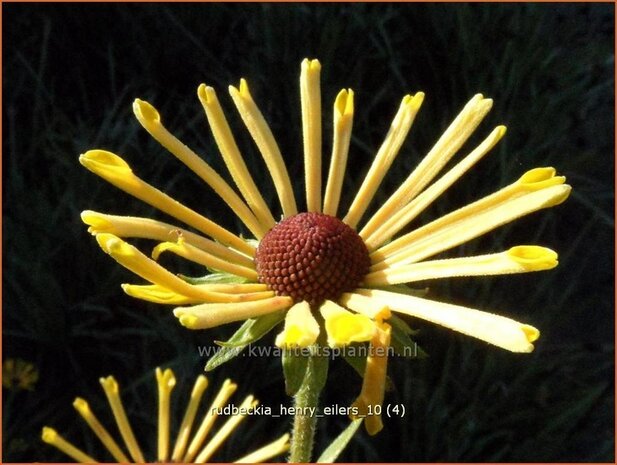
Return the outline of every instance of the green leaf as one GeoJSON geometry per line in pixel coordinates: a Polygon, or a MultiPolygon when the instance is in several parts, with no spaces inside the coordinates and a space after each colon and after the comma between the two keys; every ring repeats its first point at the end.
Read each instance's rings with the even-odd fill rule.
{"type": "Polygon", "coordinates": [[[205,371],[210,371],[235,357],[245,349],[247,345],[258,340],[268,333],[271,329],[283,320],[285,315],[285,310],[276,312],[252,319],[246,320],[242,326],[225,342],[217,341],[217,344],[221,345],[221,349],[213,356],[208,361],[205,367],[205,371]]]}
{"type": "Polygon", "coordinates": [[[282,354],[282,363],[285,382],[285,388],[287,395],[294,396],[300,388],[305,377],[308,365],[309,355],[308,351],[303,351],[300,349],[294,349],[290,350],[284,350],[282,354]]]}
{"type": "Polygon", "coordinates": [[[413,359],[418,358],[425,358],[429,356],[427,354],[409,335],[418,333],[412,330],[403,320],[393,315],[388,321],[392,326],[391,339],[390,344],[398,356],[402,356],[413,359]]]}
{"type": "Polygon", "coordinates": [[[346,362],[358,373],[361,378],[365,377],[364,376],[366,365],[366,356],[356,355],[352,355],[345,353],[343,357],[346,362]]]}
{"type": "Polygon", "coordinates": [[[393,327],[392,329],[390,345],[393,348],[396,355],[412,359],[419,358],[424,358],[428,357],[427,353],[407,334],[398,329],[393,327]]]}
{"type": "Polygon", "coordinates": [[[351,422],[349,426],[330,444],[317,460],[317,463],[333,463],[343,451],[358,429],[362,423],[363,419],[360,418],[351,422]]]}
{"type": "Polygon", "coordinates": [[[420,331],[411,329],[407,323],[401,318],[393,314],[392,314],[390,318],[389,320],[388,318],[388,323],[397,328],[398,328],[407,334],[411,335],[415,335],[419,333],[419,332],[420,331]]]}
{"type": "Polygon", "coordinates": [[[179,277],[189,283],[194,285],[201,284],[230,284],[245,283],[249,280],[246,278],[229,273],[221,272],[213,272],[213,273],[206,275],[202,277],[191,277],[179,274],[179,277]]]}

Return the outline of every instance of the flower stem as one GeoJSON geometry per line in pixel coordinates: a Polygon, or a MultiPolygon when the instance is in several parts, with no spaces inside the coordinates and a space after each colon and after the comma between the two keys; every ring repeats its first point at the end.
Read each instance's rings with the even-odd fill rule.
{"type": "Polygon", "coordinates": [[[294,397],[295,414],[292,435],[289,459],[289,463],[306,463],[311,461],[314,438],[314,434],[317,421],[317,411],[319,395],[325,383],[327,375],[328,362],[327,358],[317,355],[313,355],[309,357],[305,375],[301,386],[294,397]]]}

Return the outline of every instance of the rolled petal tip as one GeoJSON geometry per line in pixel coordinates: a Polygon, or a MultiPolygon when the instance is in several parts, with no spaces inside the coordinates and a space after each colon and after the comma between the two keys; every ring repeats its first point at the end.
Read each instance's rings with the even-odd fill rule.
{"type": "Polygon", "coordinates": [[[518,183],[525,186],[526,190],[533,191],[538,190],[557,185],[564,184],[566,179],[564,176],[556,176],[556,170],[552,167],[538,167],[530,170],[526,172],[518,179],[518,183]]]}
{"type": "Polygon", "coordinates": [[[507,127],[503,125],[500,125],[495,128],[496,137],[500,140],[507,131],[507,127]]]}
{"type": "Polygon", "coordinates": [[[132,172],[130,166],[119,156],[111,152],[103,150],[91,150],[80,155],[79,162],[88,169],[96,173],[104,169],[125,170],[132,172]]]}
{"type": "Polygon", "coordinates": [[[413,95],[406,95],[403,99],[403,104],[410,107],[410,109],[416,111],[419,109],[423,102],[425,95],[423,92],[418,92],[413,95]]]}
{"type": "MultiPolygon", "coordinates": [[[[524,333],[528,341],[528,342],[532,343],[539,339],[540,335],[540,331],[534,327],[529,325],[523,325],[522,324],[521,329],[524,333]]],[[[532,344],[531,349],[529,352],[533,351],[533,346],[532,344]]]]}
{"type": "Polygon", "coordinates": [[[95,237],[100,247],[108,254],[112,255],[125,254],[129,253],[130,246],[125,242],[121,239],[114,235],[109,233],[97,233],[95,237]]]}
{"type": "Polygon", "coordinates": [[[46,426],[42,428],[42,432],[41,437],[43,441],[49,444],[53,444],[58,436],[58,434],[56,430],[50,427],[46,426]]]}
{"type": "Polygon", "coordinates": [[[133,106],[133,110],[136,117],[141,123],[154,122],[160,122],[160,115],[156,109],[151,104],[146,101],[139,99],[135,99],[133,106]]]}
{"type": "Polygon", "coordinates": [[[106,392],[109,391],[109,392],[117,394],[119,391],[119,386],[117,382],[113,376],[109,376],[105,377],[102,377],[98,380],[106,392]]]}
{"type": "Polygon", "coordinates": [[[90,410],[88,402],[82,398],[78,397],[74,400],[73,405],[76,410],[82,414],[87,414],[90,410]]]}
{"type": "Polygon", "coordinates": [[[316,72],[320,71],[321,67],[321,65],[318,59],[311,59],[305,58],[302,62],[301,66],[303,71],[304,70],[316,72]]]}
{"type": "MultiPolygon", "coordinates": [[[[569,196],[571,192],[572,189],[570,185],[562,185],[562,192],[553,199],[551,203],[551,206],[555,206],[560,204],[564,202],[569,196]]],[[[565,181],[565,177],[562,177],[564,181],[565,181]]]]}
{"type": "Polygon", "coordinates": [[[179,323],[183,326],[189,329],[201,329],[198,324],[199,320],[196,316],[188,314],[182,312],[178,312],[179,309],[175,309],[174,314],[178,319],[179,323]]]}
{"type": "Polygon", "coordinates": [[[354,105],[353,100],[354,94],[352,89],[342,89],[337,96],[335,102],[335,109],[339,117],[346,115],[352,115],[354,111],[354,105]]]}
{"type": "Polygon", "coordinates": [[[558,254],[551,249],[539,246],[527,245],[513,247],[507,251],[508,257],[524,267],[527,271],[535,271],[552,269],[558,265],[558,254]]]}
{"type": "Polygon", "coordinates": [[[98,213],[90,210],[85,211],[81,212],[80,216],[83,223],[89,226],[88,230],[91,234],[95,235],[112,227],[112,223],[106,218],[105,218],[98,213]]]}
{"type": "Polygon", "coordinates": [[[214,89],[212,87],[208,86],[204,83],[203,83],[198,86],[197,93],[199,100],[205,105],[211,103],[213,96],[215,93],[214,89]]]}

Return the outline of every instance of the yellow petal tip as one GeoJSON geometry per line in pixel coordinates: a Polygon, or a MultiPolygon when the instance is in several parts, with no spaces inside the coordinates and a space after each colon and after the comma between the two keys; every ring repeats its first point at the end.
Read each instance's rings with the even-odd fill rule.
{"type": "Polygon", "coordinates": [[[141,124],[155,122],[156,123],[160,122],[160,116],[157,110],[149,103],[143,100],[139,99],[135,99],[133,106],[133,110],[135,115],[141,124]]]}
{"type": "Polygon", "coordinates": [[[109,233],[97,233],[95,237],[102,250],[113,257],[117,260],[122,257],[125,258],[135,257],[138,253],[135,248],[113,234],[109,233]]]}
{"type": "Polygon", "coordinates": [[[241,78],[239,87],[239,91],[242,96],[248,96],[249,94],[249,90],[247,82],[244,78],[241,78]]]}
{"type": "Polygon", "coordinates": [[[419,109],[423,102],[426,95],[422,92],[417,92],[413,97],[410,103],[414,110],[415,110],[419,109]]]}
{"type": "Polygon", "coordinates": [[[176,315],[176,312],[174,311],[175,316],[177,316],[179,321],[181,325],[189,329],[198,329],[197,327],[198,319],[197,317],[193,315],[187,314],[176,315]]]}
{"type": "Polygon", "coordinates": [[[169,368],[162,370],[158,366],[155,371],[157,382],[163,385],[168,387],[172,387],[176,385],[176,380],[174,372],[169,368]]]}
{"type": "Polygon", "coordinates": [[[313,59],[305,58],[302,62],[302,70],[318,71],[321,69],[321,65],[318,59],[313,59]]]}
{"type": "Polygon", "coordinates": [[[216,93],[212,87],[208,86],[204,83],[203,83],[198,86],[197,94],[199,99],[204,106],[211,104],[216,96],[216,93]]]}
{"type": "Polygon", "coordinates": [[[124,242],[116,236],[112,234],[108,233],[97,233],[95,237],[99,245],[106,253],[110,253],[117,248],[118,244],[124,242]]]}
{"type": "Polygon", "coordinates": [[[539,167],[527,171],[519,178],[519,182],[523,184],[533,184],[546,181],[554,178],[556,172],[555,168],[551,167],[539,167]]]}
{"type": "Polygon", "coordinates": [[[41,437],[43,441],[49,444],[50,444],[54,443],[57,437],[57,433],[56,430],[50,427],[46,426],[42,428],[42,432],[41,437]]]}
{"type": "Polygon", "coordinates": [[[508,257],[523,266],[530,271],[535,271],[552,269],[558,265],[558,254],[554,251],[545,247],[529,245],[530,246],[519,246],[513,247],[507,251],[508,257]]]}
{"type": "Polygon", "coordinates": [[[81,212],[80,217],[83,223],[91,227],[87,230],[94,235],[95,235],[112,227],[112,223],[107,219],[102,216],[98,213],[90,210],[85,211],[81,212]]]}
{"type": "Polygon", "coordinates": [[[197,90],[197,94],[200,99],[206,99],[206,87],[205,83],[200,83],[197,90]]]}
{"type": "Polygon", "coordinates": [[[79,160],[80,163],[87,168],[95,171],[96,168],[105,167],[126,169],[130,170],[130,166],[119,156],[111,152],[97,149],[88,151],[80,155],[79,160]]]}
{"type": "MultiPolygon", "coordinates": [[[[528,342],[532,343],[539,339],[540,335],[540,331],[536,328],[532,326],[528,325],[522,325],[521,328],[525,335],[528,341],[528,342]]],[[[529,352],[533,351],[533,345],[529,344],[531,345],[531,349],[529,352]]]]}
{"type": "Polygon", "coordinates": [[[108,390],[113,393],[117,394],[119,390],[119,386],[117,382],[113,376],[106,376],[108,377],[103,377],[99,379],[100,384],[101,384],[106,391],[108,390]]]}
{"type": "Polygon", "coordinates": [[[489,98],[485,99],[483,99],[482,102],[484,106],[488,107],[489,110],[492,107],[493,103],[493,99],[489,98]]]}
{"type": "MultiPolygon", "coordinates": [[[[570,185],[563,185],[562,188],[562,193],[559,195],[555,197],[551,203],[552,207],[560,204],[564,202],[569,196],[571,192],[572,188],[570,185]]],[[[564,182],[566,177],[562,177],[564,182]]]]}
{"type": "Polygon", "coordinates": [[[86,412],[88,409],[88,403],[82,398],[78,397],[74,400],[73,404],[74,408],[80,412],[86,412]]]}
{"type": "Polygon", "coordinates": [[[354,94],[352,89],[342,89],[339,93],[336,98],[334,107],[338,117],[342,117],[346,115],[353,115],[354,109],[354,105],[353,100],[354,94]]]}

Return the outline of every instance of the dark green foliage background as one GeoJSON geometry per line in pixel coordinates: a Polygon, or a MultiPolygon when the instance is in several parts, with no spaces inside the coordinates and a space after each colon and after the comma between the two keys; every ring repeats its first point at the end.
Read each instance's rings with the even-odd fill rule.
{"type": "MultiPolygon", "coordinates": [[[[78,217],[85,208],[119,214],[158,215],[79,167],[77,155],[93,147],[122,153],[141,177],[232,229],[242,228],[215,195],[146,135],[131,115],[131,101],[138,96],[158,107],[168,128],[225,173],[195,93],[200,82],[215,86],[250,166],[272,205],[274,192],[254,147],[236,114],[225,89],[244,76],[275,133],[294,178],[302,179],[298,78],[301,59],[312,56],[321,60],[324,116],[324,154],[330,150],[332,100],[342,87],[355,89],[356,117],[343,205],[348,205],[381,141],[404,94],[423,90],[427,97],[407,141],[373,206],[388,196],[427,151],[463,105],[477,91],[495,99],[494,108],[465,150],[500,123],[509,126],[504,141],[420,218],[423,222],[496,190],[535,166],[555,166],[575,189],[566,204],[533,215],[454,250],[449,255],[484,253],[518,244],[539,243],[560,251],[560,266],[554,271],[529,275],[429,283],[431,297],[495,311],[534,324],[543,333],[532,355],[515,355],[419,321],[410,321],[430,358],[421,361],[394,359],[389,366],[393,387],[385,402],[405,404],[405,418],[385,418],[385,430],[373,439],[360,432],[340,459],[351,461],[613,461],[614,441],[614,155],[614,5],[604,4],[3,4],[3,358],[20,357],[35,362],[41,376],[34,392],[3,391],[3,461],[58,461],[66,458],[39,440],[42,425],[51,425],[101,460],[109,460],[70,406],[75,395],[87,398],[104,420],[110,420],[97,378],[114,373],[122,386],[125,403],[143,444],[155,435],[155,393],[152,371],[156,366],[174,367],[178,376],[176,428],[192,381],[205,364],[196,347],[231,335],[236,324],[197,333],[179,327],[169,309],[133,300],[121,292],[120,283],[140,281],[103,254],[78,217]]],[[[209,375],[215,385],[230,376],[241,383],[240,395],[251,392],[276,411],[282,402],[287,405],[279,359],[238,358],[209,375]]],[[[214,459],[230,460],[286,431],[291,421],[260,417],[248,421],[214,459]]],[[[349,405],[359,390],[361,380],[340,360],[333,361],[323,404],[349,405]]],[[[316,449],[319,453],[346,424],[345,417],[331,417],[319,425],[316,449]]],[[[201,270],[170,258],[165,264],[181,272],[199,274],[201,270]]],[[[303,192],[303,182],[296,183],[297,196],[303,192]]],[[[147,456],[155,458],[153,440],[147,456]]]]}

